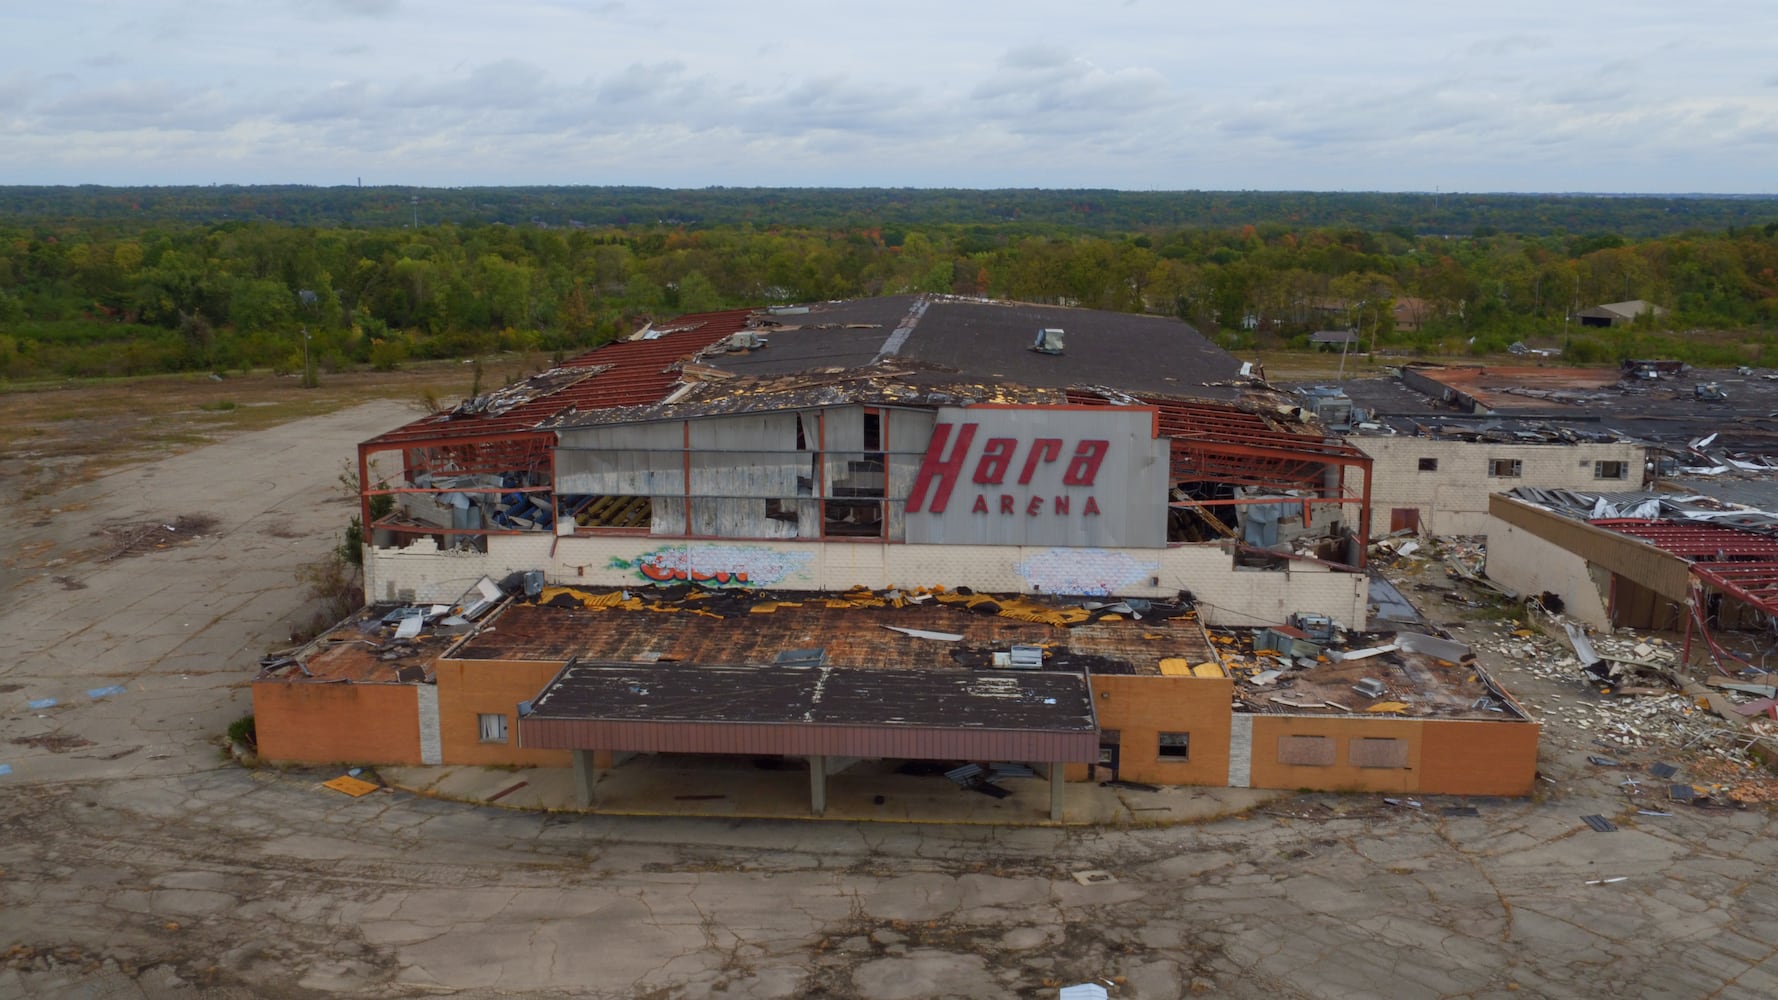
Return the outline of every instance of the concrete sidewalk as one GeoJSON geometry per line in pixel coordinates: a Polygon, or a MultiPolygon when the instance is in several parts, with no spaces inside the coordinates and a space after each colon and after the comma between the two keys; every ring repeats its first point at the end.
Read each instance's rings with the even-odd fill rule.
{"type": "MultiPolygon", "coordinates": [[[[517,809],[641,816],[701,816],[734,819],[811,819],[971,825],[1055,826],[1049,817],[1049,786],[1044,778],[1010,778],[995,782],[1013,793],[1003,799],[958,786],[941,775],[912,775],[895,772],[894,763],[864,762],[828,779],[828,805],[824,816],[810,816],[808,772],[792,762],[781,768],[761,768],[750,758],[680,762],[643,756],[600,773],[593,808],[583,809],[575,800],[572,768],[494,768],[465,766],[383,767],[375,771],[391,787],[430,797],[517,809]]],[[[1160,826],[1197,822],[1240,813],[1286,794],[1267,790],[1175,786],[1154,791],[1088,782],[1067,782],[1063,826],[1160,826]]]]}

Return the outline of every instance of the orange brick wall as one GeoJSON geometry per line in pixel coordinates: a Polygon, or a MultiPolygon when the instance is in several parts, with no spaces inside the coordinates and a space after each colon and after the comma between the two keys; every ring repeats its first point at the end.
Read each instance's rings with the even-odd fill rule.
{"type": "Polygon", "coordinates": [[[1535,723],[1452,720],[1428,720],[1423,724],[1419,791],[1430,794],[1526,796],[1534,789],[1540,727],[1535,723]]]}
{"type": "Polygon", "coordinates": [[[1409,719],[1255,715],[1253,725],[1251,784],[1255,788],[1332,790],[1404,793],[1418,791],[1421,748],[1421,721],[1409,719]],[[1395,738],[1407,741],[1407,768],[1362,768],[1349,764],[1349,741],[1359,738],[1395,738]],[[1333,766],[1284,765],[1278,761],[1279,738],[1287,736],[1326,736],[1335,740],[1333,766]]]}
{"type": "Polygon", "coordinates": [[[1218,786],[1227,785],[1231,701],[1234,682],[1230,679],[1153,676],[1092,675],[1090,681],[1100,728],[1120,730],[1119,778],[1157,784],[1196,784],[1218,786]],[[1163,760],[1158,756],[1158,732],[1188,732],[1190,736],[1189,758],[1185,761],[1163,760]]]}
{"type": "Polygon", "coordinates": [[[449,764],[545,766],[571,766],[571,751],[524,749],[517,746],[517,703],[535,698],[564,665],[558,662],[440,659],[435,665],[438,695],[443,763],[449,764]],[[481,743],[478,714],[505,713],[508,718],[506,743],[481,743]]]}
{"type": "Polygon", "coordinates": [[[269,761],[308,763],[420,764],[420,735],[415,688],[402,684],[323,684],[282,681],[260,681],[252,684],[253,707],[260,756],[269,761]]]}
{"type": "Polygon", "coordinates": [[[1520,721],[1284,716],[1259,715],[1254,718],[1251,785],[1259,788],[1345,790],[1399,793],[1521,796],[1531,793],[1536,767],[1539,726],[1520,721]],[[1362,768],[1349,763],[1350,741],[1361,738],[1392,738],[1407,741],[1406,768],[1362,768]],[[1278,763],[1279,737],[1292,735],[1331,737],[1335,742],[1335,762],[1332,766],[1290,765],[1278,763]]]}

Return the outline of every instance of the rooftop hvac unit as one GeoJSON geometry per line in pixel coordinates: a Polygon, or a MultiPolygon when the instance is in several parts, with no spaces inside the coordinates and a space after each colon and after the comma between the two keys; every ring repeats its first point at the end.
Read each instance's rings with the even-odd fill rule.
{"type": "Polygon", "coordinates": [[[1064,330],[1060,328],[1041,328],[1037,333],[1032,349],[1043,354],[1060,355],[1064,353],[1064,330]]]}
{"type": "Polygon", "coordinates": [[[1381,682],[1373,678],[1363,678],[1357,683],[1353,685],[1353,690],[1369,698],[1377,698],[1386,693],[1386,688],[1381,682]]]}
{"type": "Polygon", "coordinates": [[[1013,645],[1010,651],[1008,664],[1011,669],[1041,669],[1043,662],[1043,647],[1034,645],[1013,645]]]}

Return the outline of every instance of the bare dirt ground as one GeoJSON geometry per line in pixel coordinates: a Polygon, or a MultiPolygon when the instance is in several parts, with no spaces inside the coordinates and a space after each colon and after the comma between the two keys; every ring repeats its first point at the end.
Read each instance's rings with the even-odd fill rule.
{"type": "MultiPolygon", "coordinates": [[[[1586,764],[1587,735],[1551,721],[1541,795],[1533,801],[1427,801],[1394,809],[1374,796],[1308,795],[1239,819],[1163,829],[994,829],[809,822],[632,819],[536,814],[381,793],[354,800],[317,787],[334,773],[240,769],[219,752],[214,737],[246,711],[254,659],[306,615],[294,570],[333,544],[351,508],[335,481],[354,444],[412,415],[401,402],[376,402],[290,422],[214,434],[213,444],[41,485],[0,528],[0,549],[10,561],[0,591],[0,985],[0,997],[544,996],[549,997],[1054,997],[1056,986],[1101,977],[1115,997],[1770,997],[1778,994],[1778,839],[1767,811],[1681,808],[1645,817],[1613,772],[1586,764]],[[213,517],[205,532],[106,561],[102,525],[213,517]],[[1618,830],[1596,834],[1580,816],[1612,817],[1618,830]],[[1102,868],[1116,881],[1082,885],[1072,875],[1102,868]]],[[[1537,706],[1585,692],[1485,651],[1495,673],[1537,706]]]]}

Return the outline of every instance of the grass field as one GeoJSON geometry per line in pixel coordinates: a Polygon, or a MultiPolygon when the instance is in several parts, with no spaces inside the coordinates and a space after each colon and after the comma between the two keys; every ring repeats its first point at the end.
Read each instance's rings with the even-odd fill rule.
{"type": "MultiPolygon", "coordinates": [[[[298,376],[257,373],[216,379],[207,374],[161,375],[122,379],[62,381],[11,385],[0,391],[0,460],[6,491],[20,498],[39,494],[59,483],[80,481],[119,465],[191,449],[230,435],[330,412],[372,399],[412,400],[416,417],[423,413],[422,398],[430,395],[448,406],[469,393],[473,379],[468,364],[449,361],[412,364],[392,372],[360,371],[322,375],[318,387],[303,389],[298,376]]],[[[483,391],[547,367],[547,356],[505,356],[484,362],[483,391]]]]}

